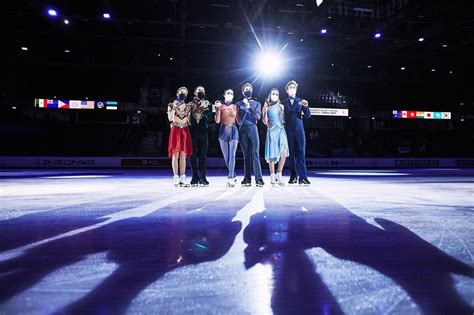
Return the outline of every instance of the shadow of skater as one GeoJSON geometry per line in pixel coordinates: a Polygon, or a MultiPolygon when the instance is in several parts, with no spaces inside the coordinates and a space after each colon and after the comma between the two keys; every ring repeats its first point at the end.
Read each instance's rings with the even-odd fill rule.
{"type": "Polygon", "coordinates": [[[335,299],[316,272],[315,267],[306,253],[303,244],[291,241],[294,226],[285,213],[266,211],[252,216],[249,224],[244,231],[244,240],[248,245],[245,250],[245,265],[248,270],[258,263],[270,263],[273,269],[274,279],[274,287],[271,304],[274,314],[344,314],[335,299]]]}
{"type": "Polygon", "coordinates": [[[0,221],[0,251],[4,251],[12,249],[62,234],[77,229],[87,226],[99,223],[107,219],[101,217],[117,212],[130,209],[131,207],[137,207],[149,201],[135,199],[132,206],[129,197],[123,197],[107,199],[89,203],[64,207],[57,209],[28,214],[15,218],[0,221]],[[84,211],[84,208],[91,209],[91,211],[84,211]]]}
{"type": "Polygon", "coordinates": [[[342,259],[356,262],[370,267],[390,278],[403,288],[424,314],[472,314],[472,309],[459,295],[454,287],[451,273],[472,277],[474,268],[448,255],[401,225],[379,217],[376,221],[383,229],[373,226],[335,202],[316,194],[298,199],[300,203],[289,207],[276,196],[266,199],[267,210],[252,217],[244,232],[244,239],[248,246],[245,250],[246,264],[248,268],[260,262],[270,262],[275,268],[275,290],[272,303],[275,313],[289,313],[292,307],[300,310],[306,302],[309,313],[323,313],[329,308],[329,314],[341,312],[336,303],[317,275],[313,275],[308,266],[310,262],[303,250],[320,247],[333,256],[342,259]],[[281,296],[280,292],[285,290],[294,293],[297,289],[305,295],[281,296]],[[313,297],[304,293],[308,286],[313,297]],[[307,284],[310,280],[316,284],[307,284]],[[307,211],[301,211],[303,206],[307,211]]]}
{"type": "Polygon", "coordinates": [[[57,240],[29,250],[22,256],[0,263],[0,286],[0,302],[5,300],[32,286],[50,273],[63,267],[83,260],[88,255],[100,252],[107,252],[107,259],[118,264],[115,271],[96,287],[82,298],[58,312],[62,313],[91,314],[119,314],[125,312],[132,300],[145,288],[157,280],[167,272],[179,267],[219,259],[229,250],[242,226],[241,222],[232,220],[239,209],[249,202],[252,197],[252,193],[237,196],[209,204],[202,201],[176,203],[144,217],[126,219],[77,235],[57,240]]]}

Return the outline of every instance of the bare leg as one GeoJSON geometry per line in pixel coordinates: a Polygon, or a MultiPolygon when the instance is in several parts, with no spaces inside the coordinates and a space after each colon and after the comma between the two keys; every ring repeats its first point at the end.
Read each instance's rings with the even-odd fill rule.
{"type": "Polygon", "coordinates": [[[178,165],[179,153],[177,153],[172,156],[172,163],[173,175],[176,176],[178,175],[178,165]]]}
{"type": "Polygon", "coordinates": [[[182,152],[179,153],[179,157],[180,159],[179,163],[180,169],[180,176],[185,175],[186,167],[186,153],[182,151],[182,152]]]}
{"type": "Polygon", "coordinates": [[[282,150],[279,162],[278,163],[278,171],[280,174],[283,170],[285,164],[286,158],[286,151],[284,150],[282,150]]]}
{"type": "Polygon", "coordinates": [[[269,164],[270,174],[274,174],[275,172],[275,162],[273,161],[269,161],[268,164],[269,164]]]}

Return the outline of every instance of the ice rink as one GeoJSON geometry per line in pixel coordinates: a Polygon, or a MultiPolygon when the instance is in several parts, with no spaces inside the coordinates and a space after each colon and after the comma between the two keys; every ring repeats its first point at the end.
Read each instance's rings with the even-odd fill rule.
{"type": "Polygon", "coordinates": [[[101,314],[400,314],[472,314],[474,310],[474,170],[460,169],[386,170],[318,170],[310,172],[312,185],[308,187],[293,186],[271,187],[269,177],[264,177],[266,187],[225,187],[224,172],[213,172],[208,176],[210,187],[174,188],[169,171],[123,170],[0,170],[0,314],[48,314],[52,313],[101,314]]]}

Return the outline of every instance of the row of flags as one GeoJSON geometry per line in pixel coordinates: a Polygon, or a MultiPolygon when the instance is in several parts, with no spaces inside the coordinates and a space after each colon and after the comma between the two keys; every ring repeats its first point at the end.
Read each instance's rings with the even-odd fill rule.
{"type": "Polygon", "coordinates": [[[48,99],[35,99],[35,107],[40,108],[46,108],[69,109],[83,109],[114,110],[118,110],[118,103],[115,101],[98,101],[70,100],[48,99]]]}
{"type": "Polygon", "coordinates": [[[393,113],[393,118],[418,119],[451,119],[451,112],[437,112],[415,111],[404,111],[394,110],[393,113]]]}
{"type": "MultiPolygon", "coordinates": [[[[118,110],[118,102],[114,101],[65,100],[52,99],[35,99],[35,107],[40,108],[74,109],[118,110]]],[[[397,110],[393,110],[393,118],[402,119],[451,119],[451,112],[440,112],[418,111],[397,110]]],[[[316,108],[311,108],[311,114],[319,116],[349,116],[349,112],[348,109],[317,108],[316,108]]]]}

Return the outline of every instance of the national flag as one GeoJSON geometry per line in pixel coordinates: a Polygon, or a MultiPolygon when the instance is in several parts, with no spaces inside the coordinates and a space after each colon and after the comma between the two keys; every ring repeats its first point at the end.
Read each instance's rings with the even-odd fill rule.
{"type": "Polygon", "coordinates": [[[71,108],[69,106],[69,102],[64,100],[65,101],[59,100],[58,104],[58,108],[63,109],[67,109],[71,108]]]}
{"type": "Polygon", "coordinates": [[[413,119],[416,118],[416,111],[407,111],[408,117],[409,119],[413,119]]]}
{"type": "Polygon", "coordinates": [[[434,115],[434,119],[442,119],[442,113],[440,112],[434,112],[433,115],[434,115]]]}
{"type": "Polygon", "coordinates": [[[35,107],[42,108],[46,107],[44,106],[45,102],[44,104],[44,99],[35,99],[35,107]]]}
{"type": "Polygon", "coordinates": [[[432,112],[425,112],[424,114],[424,118],[427,119],[434,119],[434,113],[432,112]]]}
{"type": "Polygon", "coordinates": [[[79,108],[84,109],[94,109],[94,101],[81,101],[81,107],[79,108]]]}
{"type": "Polygon", "coordinates": [[[54,99],[45,99],[44,101],[45,107],[50,108],[58,108],[58,100],[54,99]]]}
{"type": "Polygon", "coordinates": [[[417,111],[416,114],[416,118],[421,119],[423,119],[425,114],[423,113],[425,112],[421,112],[417,111]]]}
{"type": "Polygon", "coordinates": [[[407,118],[408,116],[408,112],[406,111],[402,111],[401,114],[402,118],[407,118]]]}
{"type": "Polygon", "coordinates": [[[442,119],[451,119],[451,112],[442,112],[442,119]]]}
{"type": "Polygon", "coordinates": [[[101,110],[105,109],[105,103],[101,101],[97,101],[95,104],[95,108],[101,110]]]}
{"type": "Polygon", "coordinates": [[[394,110],[393,113],[393,118],[401,118],[401,112],[396,110],[394,110]]]}
{"type": "Polygon", "coordinates": [[[81,109],[81,101],[77,100],[70,100],[69,103],[70,106],[68,107],[71,109],[81,109]]]}
{"type": "Polygon", "coordinates": [[[118,108],[118,102],[116,101],[108,101],[104,102],[106,103],[106,109],[109,110],[117,110],[118,108]]]}

